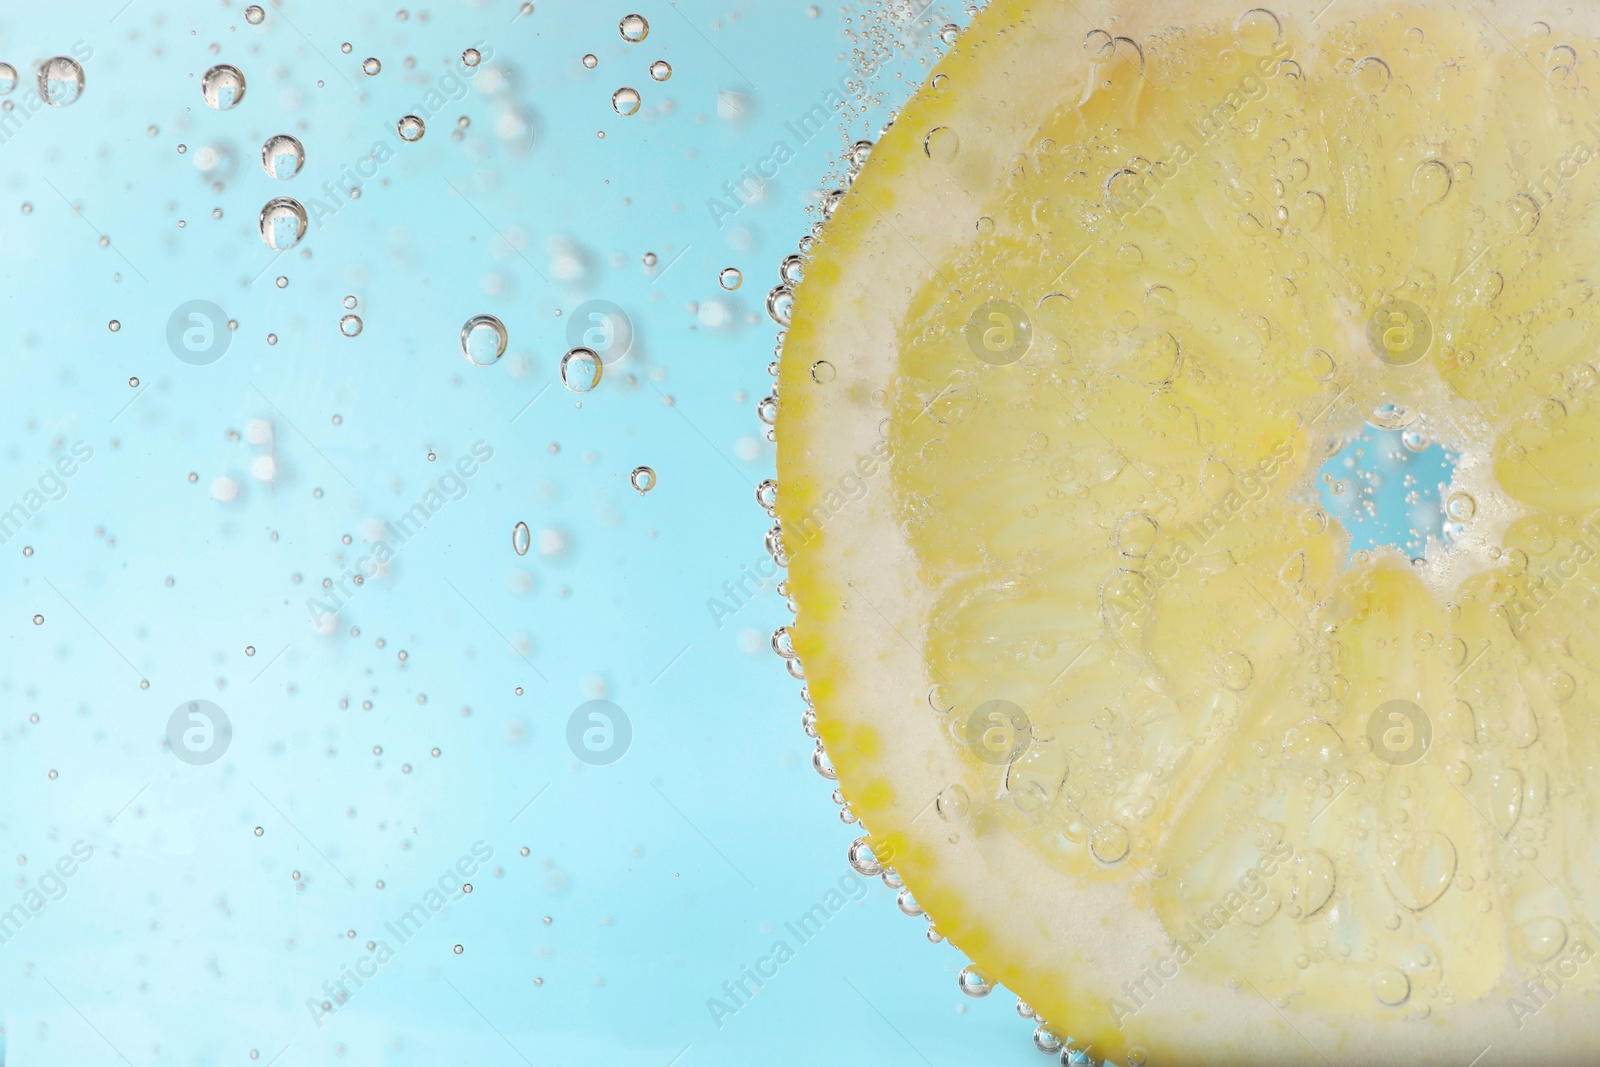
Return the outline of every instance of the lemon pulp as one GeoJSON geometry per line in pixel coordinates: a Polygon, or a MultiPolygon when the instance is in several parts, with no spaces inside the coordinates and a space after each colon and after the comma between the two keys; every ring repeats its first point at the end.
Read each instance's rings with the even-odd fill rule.
{"type": "Polygon", "coordinates": [[[1600,378],[1594,366],[1600,143],[1595,26],[1539,18],[1533,5],[1320,3],[1241,11],[1207,3],[995,3],[985,9],[887,133],[833,216],[797,291],[778,390],[779,513],[797,616],[791,635],[844,796],[939,930],[1078,1048],[1119,1063],[1309,1063],[1352,1054],[1415,1063],[1588,1062],[1600,1049],[1591,1014],[1600,986],[1594,706],[1600,657],[1600,378]],[[1324,461],[1368,425],[1422,434],[1460,454],[1447,505],[1459,535],[1415,561],[1388,549],[1349,553],[1348,533],[1319,506],[1314,479],[1324,461]]]}

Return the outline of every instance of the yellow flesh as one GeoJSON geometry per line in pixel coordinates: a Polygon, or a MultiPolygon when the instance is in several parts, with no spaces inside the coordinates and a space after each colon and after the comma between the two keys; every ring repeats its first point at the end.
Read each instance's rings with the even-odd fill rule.
{"type": "Polygon", "coordinates": [[[1600,399],[1593,281],[1600,254],[1600,59],[1582,27],[1469,5],[1343,5],[1240,17],[1236,8],[995,0],[904,111],[834,216],[798,291],[780,382],[779,483],[798,651],[843,793],[942,933],[1066,1037],[1120,1063],[1300,1063],[1353,1054],[1400,1062],[1465,1064],[1492,1043],[1498,1062],[1566,1063],[1596,1054],[1600,934],[1595,702],[1600,662],[1600,399]],[[1351,562],[1346,533],[1319,509],[1314,481],[1325,459],[1387,404],[1463,456],[1457,478],[1478,500],[1461,543],[1418,567],[1385,550],[1351,562]],[[977,360],[965,332],[975,310],[994,299],[1024,308],[1034,329],[1026,355],[1007,366],[977,360]],[[1414,764],[1381,761],[1367,740],[1370,718],[1390,700],[1413,701],[1432,725],[1432,748],[1414,764]],[[1426,357],[1403,367],[1378,360],[1367,325],[1394,298],[1423,308],[1434,334],[1426,357]],[[968,731],[971,713],[993,699],[1020,706],[1031,724],[1016,762],[992,762],[1007,735],[968,731]],[[1557,996],[1525,991],[1543,973],[1560,977],[1557,996]]]}

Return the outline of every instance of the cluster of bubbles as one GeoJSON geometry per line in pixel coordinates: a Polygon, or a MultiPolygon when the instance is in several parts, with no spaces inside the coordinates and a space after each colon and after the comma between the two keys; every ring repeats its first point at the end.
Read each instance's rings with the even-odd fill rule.
{"type": "MultiPolygon", "coordinates": [[[[628,117],[638,113],[643,101],[638,90],[630,86],[623,86],[614,91],[611,101],[613,109],[619,116],[628,117]]],[[[619,22],[619,33],[623,40],[630,43],[640,43],[649,35],[649,25],[646,18],[639,14],[629,14],[619,22]]],[[[648,72],[651,79],[659,84],[671,78],[673,71],[670,63],[664,59],[657,59],[649,65],[648,72]]],[[[598,65],[598,57],[591,53],[584,56],[582,61],[585,68],[592,69],[598,65]]]]}

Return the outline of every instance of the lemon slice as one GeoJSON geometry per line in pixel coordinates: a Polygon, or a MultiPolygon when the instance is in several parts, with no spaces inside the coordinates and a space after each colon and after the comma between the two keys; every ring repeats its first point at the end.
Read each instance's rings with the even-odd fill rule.
{"type": "Polygon", "coordinates": [[[791,632],[828,759],[878,861],[894,868],[937,929],[975,962],[969,992],[1003,983],[1047,1023],[1036,1039],[1120,1064],[1577,1063],[1600,1056],[1599,913],[1600,415],[1595,280],[1600,234],[1600,16],[1540,17],[1533,5],[1337,0],[1246,11],[1210,3],[993,0],[904,109],[834,210],[796,291],[777,390],[778,513],[797,618],[791,632]],[[1372,427],[1419,436],[1460,457],[1425,550],[1361,547],[1325,506],[1330,459],[1372,427]]]}

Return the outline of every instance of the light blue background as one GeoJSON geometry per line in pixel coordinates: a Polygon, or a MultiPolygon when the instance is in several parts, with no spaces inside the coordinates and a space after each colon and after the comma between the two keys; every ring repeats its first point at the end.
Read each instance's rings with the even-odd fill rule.
{"type": "Polygon", "coordinates": [[[94,854],[0,951],[6,1064],[721,1064],[1040,1063],[1004,991],[977,1002],[957,992],[958,952],[929,943],[881,885],[837,915],[721,1030],[705,1004],[843,877],[849,840],[801,732],[799,688],[765,644],[785,615],[770,591],[717,627],[706,602],[765,554],[753,488],[773,467],[754,407],[768,389],[774,330],[762,307],[779,262],[814,219],[807,204],[849,141],[870,132],[923,75],[945,4],[907,30],[868,110],[802,147],[783,131],[851,70],[844,20],[867,4],[638,2],[652,29],[639,45],[619,39],[620,6],[545,0],[526,18],[507,0],[419,7],[296,0],[249,27],[241,3],[99,0],[0,9],[0,57],[20,70],[19,105],[42,59],[86,47],[86,91],[74,105],[29,113],[0,147],[0,241],[6,267],[0,330],[0,511],[26,498],[59,454],[81,439],[95,454],[0,552],[0,710],[2,911],[81,839],[94,854]],[[337,635],[315,633],[305,600],[365,555],[373,524],[396,519],[480,439],[495,450],[490,460],[341,614],[337,635]],[[635,349],[583,398],[556,381],[570,312],[590,297],[616,301],[633,317],[635,349]],[[256,232],[256,214],[271,196],[311,199],[382,142],[393,158],[276,263],[256,232]],[[239,325],[221,362],[190,367],[167,350],[168,315],[197,298],[219,304],[239,325]],[[610,767],[581,764],[566,745],[567,716],[602,695],[631,716],[632,748],[610,767]],[[167,716],[193,698],[226,708],[235,734],[219,762],[190,767],[166,749],[167,716]],[[480,840],[494,857],[418,936],[400,946],[384,930],[480,840]],[[719,229],[705,203],[784,138],[801,151],[757,201],[719,229]],[[319,1030],[305,1004],[380,937],[396,954],[319,1030]],[[409,146],[393,129],[477,42],[494,54],[409,146]],[[503,318],[512,341],[500,364],[478,369],[459,356],[460,325],[481,311],[503,318]],[[259,167],[260,145],[279,131],[299,136],[309,157],[298,178],[275,183],[259,167]],[[240,66],[249,86],[237,110],[208,110],[199,77],[217,61],[240,66]],[[609,99],[622,84],[641,90],[644,110],[619,119],[609,99]],[[344,295],[357,296],[363,332],[341,337],[344,295]],[[514,523],[528,522],[536,547],[519,559],[510,546],[514,523]],[[640,463],[660,476],[646,497],[627,484],[640,463]],[[716,283],[726,265],[747,277],[734,294],[716,283]],[[250,472],[262,452],[276,458],[273,482],[250,472]],[[213,497],[219,477],[242,486],[232,503],[213,497]],[[645,73],[657,57],[674,65],[665,85],[645,73]],[[541,553],[541,531],[566,540],[566,553],[541,553]],[[252,421],[270,424],[270,445],[250,443],[252,421]]]}

